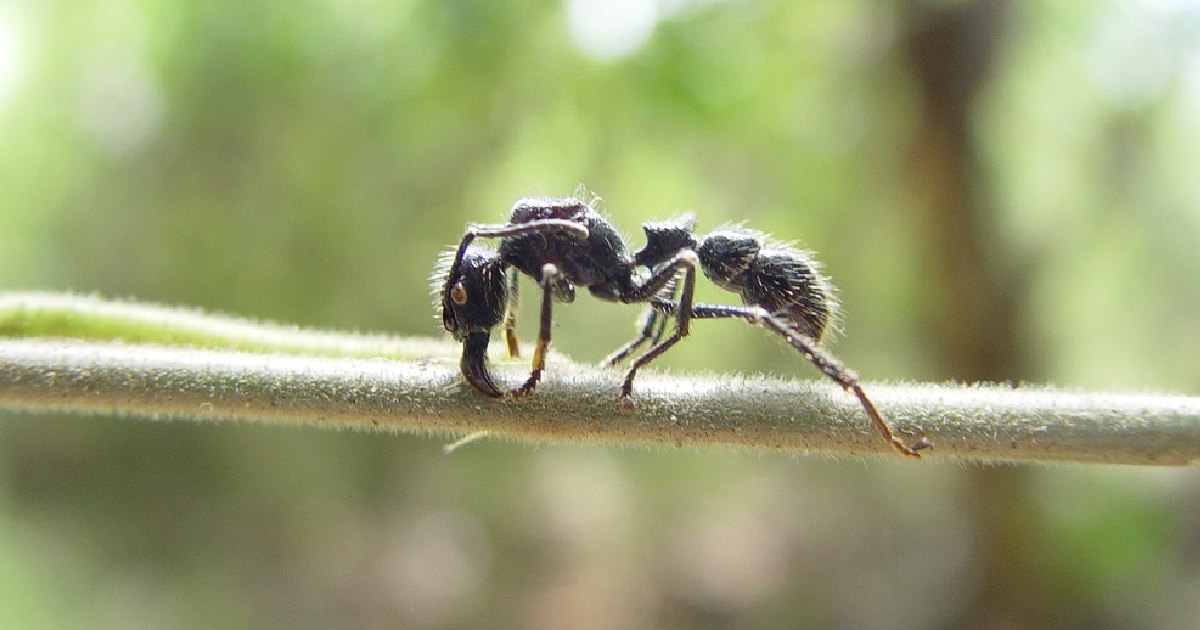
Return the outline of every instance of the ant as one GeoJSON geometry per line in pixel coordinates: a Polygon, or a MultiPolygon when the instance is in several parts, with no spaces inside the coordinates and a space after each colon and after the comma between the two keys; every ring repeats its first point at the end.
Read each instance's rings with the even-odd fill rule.
{"type": "Polygon", "coordinates": [[[517,274],[508,272],[510,267],[536,280],[542,289],[540,324],[529,377],[510,393],[515,397],[527,396],[541,379],[550,342],[552,302],[572,303],[576,286],[586,287],[595,298],[611,302],[648,304],[637,337],[605,359],[604,366],[615,365],[648,341],[652,346],[632,361],[620,386],[618,401],[632,409],[632,384],[636,373],[690,333],[691,319],[739,318],[778,334],[830,379],[855,396],[880,434],[901,454],[914,457],[933,444],[925,437],[910,447],[896,438],[858,381],[857,376],[819,346],[836,315],[838,306],[832,287],[807,252],[769,241],[765,234],[737,226],[722,228],[697,240],[692,217],[643,224],[647,245],[631,254],[616,229],[585,200],[574,196],[561,198],[531,197],[515,201],[506,224],[469,226],[458,247],[442,254],[432,277],[443,327],[464,345],[459,367],[469,383],[484,395],[498,398],[504,396],[484,364],[492,329],[503,324],[509,357],[520,356],[516,334],[517,274]],[[712,305],[693,302],[697,266],[707,278],[722,288],[740,295],[744,305],[712,305]],[[499,238],[498,250],[480,247],[473,242],[478,238],[499,238]],[[664,339],[667,317],[675,318],[674,331],[664,339]]]}

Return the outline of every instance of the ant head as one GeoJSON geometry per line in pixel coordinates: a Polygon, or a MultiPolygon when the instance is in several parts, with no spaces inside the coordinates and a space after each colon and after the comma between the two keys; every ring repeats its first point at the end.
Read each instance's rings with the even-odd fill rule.
{"type": "Polygon", "coordinates": [[[730,286],[738,275],[744,272],[753,260],[758,256],[762,241],[762,234],[742,229],[722,229],[706,236],[697,249],[703,273],[714,283],[731,290],[730,286]]]}
{"type": "Polygon", "coordinates": [[[646,245],[634,254],[634,263],[641,266],[654,267],[665,262],[686,248],[693,248],[697,245],[693,233],[695,222],[694,216],[686,214],[678,218],[661,222],[649,222],[642,225],[646,238],[646,245]]]}
{"type": "Polygon", "coordinates": [[[456,253],[453,249],[443,254],[434,272],[435,291],[439,293],[439,310],[444,328],[453,335],[456,340],[462,340],[469,334],[489,331],[501,321],[507,300],[506,274],[496,251],[472,246],[467,248],[458,264],[453,264],[456,253]]]}
{"type": "Polygon", "coordinates": [[[469,246],[456,265],[454,260],[457,252],[452,250],[443,254],[434,273],[434,282],[442,281],[440,287],[435,285],[435,291],[439,291],[439,310],[444,328],[457,340],[463,342],[462,372],[475,387],[488,395],[499,397],[501,393],[486,370],[485,364],[491,329],[502,321],[508,297],[506,274],[497,251],[469,246]]]}

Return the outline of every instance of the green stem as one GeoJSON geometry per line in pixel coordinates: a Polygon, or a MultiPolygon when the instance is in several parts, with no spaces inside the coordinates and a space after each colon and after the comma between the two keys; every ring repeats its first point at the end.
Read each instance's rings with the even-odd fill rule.
{"type": "MultiPolygon", "coordinates": [[[[892,453],[863,416],[856,400],[831,384],[750,377],[645,374],[636,382],[637,410],[624,413],[615,401],[619,373],[571,363],[560,356],[551,356],[552,374],[528,399],[494,401],[475,394],[457,372],[458,347],[450,342],[316,331],[203,314],[196,311],[48,294],[0,294],[0,361],[0,408],[34,412],[65,411],[133,417],[257,421],[267,423],[458,435],[476,432],[519,440],[679,446],[716,445],[765,450],[818,452],[839,455],[892,453]]],[[[935,443],[926,458],[998,461],[1057,461],[1160,465],[1200,463],[1200,398],[1179,395],[1071,392],[1044,387],[1025,387],[866,383],[865,388],[901,437],[927,436],[935,443]]],[[[498,377],[513,385],[524,379],[525,365],[506,362],[494,368],[498,377]]]]}

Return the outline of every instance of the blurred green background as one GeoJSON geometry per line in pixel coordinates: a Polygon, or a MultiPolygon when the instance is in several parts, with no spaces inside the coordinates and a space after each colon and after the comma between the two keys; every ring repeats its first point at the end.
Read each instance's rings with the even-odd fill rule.
{"type": "MultiPolygon", "coordinates": [[[[964,3],[734,0],[380,1],[0,0],[0,289],[72,290],[183,305],[313,326],[438,336],[425,280],[439,251],[458,240],[467,222],[502,222],[514,198],[590,187],[635,247],[642,221],[694,210],[702,232],[736,220],[815,249],[841,291],[846,317],[834,351],[867,379],[1049,382],[1069,387],[1200,392],[1200,7],[1170,0],[964,3]]],[[[808,627],[833,628],[1200,628],[1200,470],[1060,466],[984,467],[877,459],[848,461],[707,451],[650,451],[477,442],[448,457],[434,438],[10,414],[0,417],[0,626],[18,628],[370,627],[605,628],[808,627]]],[[[681,370],[751,371],[817,379],[814,369],[764,333],[733,322],[705,322],[657,367],[681,370]]],[[[580,360],[595,361],[630,337],[638,311],[582,297],[556,312],[555,348],[580,360]]],[[[705,284],[700,299],[727,302],[731,296],[705,284]]]]}

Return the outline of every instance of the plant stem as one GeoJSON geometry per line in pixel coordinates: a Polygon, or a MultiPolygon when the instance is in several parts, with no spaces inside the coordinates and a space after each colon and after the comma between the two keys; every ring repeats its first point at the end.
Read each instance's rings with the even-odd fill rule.
{"type": "MultiPolygon", "coordinates": [[[[32,412],[66,411],[131,417],[258,421],[263,423],[459,435],[477,432],[517,440],[678,446],[715,445],[766,450],[815,452],[838,455],[890,454],[890,446],[878,437],[854,397],[825,382],[801,382],[751,376],[646,374],[636,381],[637,410],[625,413],[615,401],[620,372],[575,364],[557,355],[551,357],[552,375],[528,399],[496,401],[477,395],[458,374],[458,345],[445,341],[311,331],[168,308],[47,294],[0,294],[0,345],[0,408],[32,412]]],[[[1200,462],[1200,398],[1168,394],[1072,392],[1043,387],[865,383],[865,387],[898,435],[930,437],[934,444],[924,457],[989,461],[1048,461],[1181,466],[1200,462]]],[[[525,365],[514,362],[495,366],[496,376],[515,385],[526,375],[525,365]]]]}

